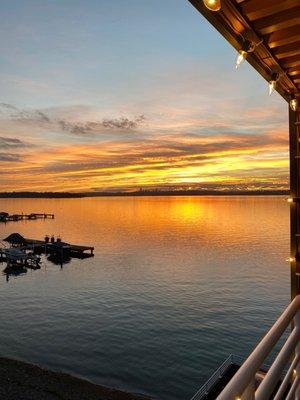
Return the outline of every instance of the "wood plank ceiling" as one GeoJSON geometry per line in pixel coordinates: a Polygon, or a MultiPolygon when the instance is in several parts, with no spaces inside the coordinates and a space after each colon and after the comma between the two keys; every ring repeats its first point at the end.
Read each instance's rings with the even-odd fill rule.
{"type": "Polygon", "coordinates": [[[266,80],[270,81],[272,74],[279,74],[279,78],[277,82],[277,91],[288,101],[292,94],[299,95],[300,91],[300,0],[221,0],[221,10],[216,12],[207,9],[204,5],[202,0],[189,0],[219,31],[237,50],[241,49],[246,39],[255,44],[255,48],[253,52],[248,54],[247,59],[258,71],[266,80]]]}

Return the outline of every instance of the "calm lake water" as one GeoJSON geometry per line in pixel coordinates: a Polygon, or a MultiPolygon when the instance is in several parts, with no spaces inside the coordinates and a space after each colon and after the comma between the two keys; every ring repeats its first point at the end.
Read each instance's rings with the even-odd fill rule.
{"type": "Polygon", "coordinates": [[[95,257],[82,260],[75,259],[61,267],[43,258],[42,269],[7,279],[5,275],[0,275],[0,355],[26,360],[52,369],[65,371],[101,384],[148,394],[160,399],[189,399],[226,357],[231,353],[245,356],[276,318],[289,301],[290,293],[289,265],[284,261],[289,254],[289,205],[280,197],[135,197],[129,198],[41,199],[0,199],[0,209],[11,213],[42,212],[55,213],[55,220],[12,222],[0,225],[0,238],[16,231],[27,237],[41,239],[46,235],[59,235],[68,242],[95,246],[95,257]]]}

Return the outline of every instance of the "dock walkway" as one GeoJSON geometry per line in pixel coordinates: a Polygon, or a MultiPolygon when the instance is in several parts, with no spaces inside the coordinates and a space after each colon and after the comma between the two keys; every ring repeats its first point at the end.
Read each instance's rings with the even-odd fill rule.
{"type": "Polygon", "coordinates": [[[0,213],[0,222],[20,221],[24,220],[28,220],[47,219],[54,219],[54,214],[46,213],[40,213],[20,214],[12,214],[0,213]]]}

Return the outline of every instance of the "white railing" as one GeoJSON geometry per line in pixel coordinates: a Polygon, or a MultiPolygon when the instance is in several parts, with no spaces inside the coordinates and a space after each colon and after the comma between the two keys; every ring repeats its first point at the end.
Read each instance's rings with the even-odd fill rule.
{"type": "Polygon", "coordinates": [[[268,400],[273,398],[275,389],[276,389],[274,400],[300,400],[300,362],[300,295],[298,295],[290,304],[257,346],[217,398],[217,400],[268,400]],[[256,374],[262,366],[265,360],[271,353],[274,347],[284,333],[292,324],[292,330],[268,371],[259,385],[255,379],[256,374]],[[284,377],[282,377],[283,371],[287,371],[284,377]]]}

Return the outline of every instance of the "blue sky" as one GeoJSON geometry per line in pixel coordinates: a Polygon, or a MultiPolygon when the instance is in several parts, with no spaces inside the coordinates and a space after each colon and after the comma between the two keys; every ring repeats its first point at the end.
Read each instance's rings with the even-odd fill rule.
{"type": "MultiPolygon", "coordinates": [[[[149,171],[147,177],[136,172],[136,163],[145,164],[142,149],[132,168],[126,164],[126,172],[117,170],[115,176],[110,169],[115,166],[115,159],[110,162],[107,154],[103,165],[103,148],[109,144],[123,147],[119,157],[125,157],[136,146],[147,147],[163,138],[176,147],[177,140],[189,143],[198,139],[197,146],[192,152],[195,157],[202,152],[206,136],[219,143],[221,136],[235,135],[234,144],[243,135],[250,135],[250,141],[258,135],[272,135],[280,138],[279,145],[265,156],[259,151],[261,161],[269,171],[259,172],[261,181],[274,176],[274,167],[265,165],[272,155],[278,172],[278,188],[287,183],[286,145],[282,144],[287,115],[287,106],[277,93],[268,97],[267,84],[246,62],[237,72],[234,67],[236,52],[193,7],[187,0],[125,0],[13,1],[1,3],[0,31],[1,43],[0,90],[1,94],[0,121],[1,137],[5,139],[18,139],[23,145],[7,147],[12,156],[2,160],[5,175],[1,184],[8,189],[27,189],[32,186],[26,167],[49,180],[49,190],[62,190],[62,186],[50,184],[54,176],[66,184],[68,178],[68,190],[91,190],[95,188],[127,188],[124,179],[130,178],[129,190],[138,186],[189,185],[202,185],[208,182],[213,186],[214,180],[232,183],[233,171],[224,165],[224,170],[205,172],[204,165],[193,165],[193,171],[177,165],[177,172],[173,170],[174,165],[169,161],[169,170],[163,165],[166,174],[149,171]],[[66,159],[61,155],[52,169],[57,144],[67,152],[74,151],[78,158],[66,159]],[[93,156],[94,164],[87,167],[87,161],[78,156],[80,147],[90,150],[92,144],[94,152],[93,156]],[[72,163],[72,172],[67,175],[64,165],[72,163]],[[45,157],[37,160],[34,155],[35,150],[45,157]],[[105,169],[109,168],[110,178],[102,176],[105,169]],[[115,121],[115,124],[102,123],[108,120],[115,121]],[[13,170],[14,182],[9,184],[13,170]],[[132,120],[133,124],[119,123],[132,120]],[[45,156],[51,153],[53,158],[45,156]],[[42,121],[39,113],[43,113],[42,121]]],[[[239,186],[244,176],[246,188],[254,172],[246,167],[244,158],[237,170],[239,186]]],[[[170,158],[153,145],[153,151],[167,163],[170,158]]],[[[41,182],[32,189],[39,190],[46,185],[41,182]]]]}

